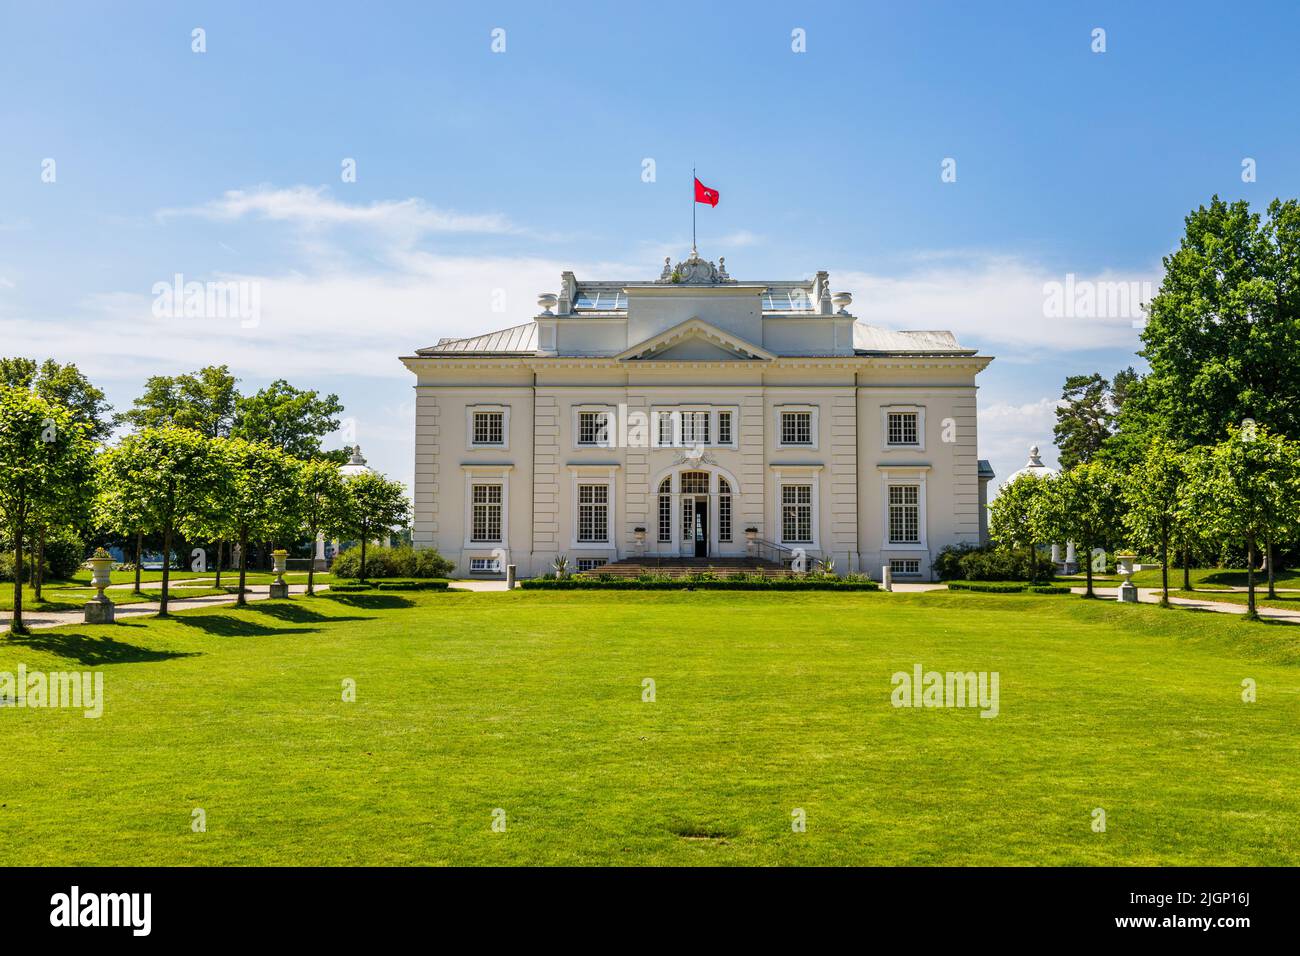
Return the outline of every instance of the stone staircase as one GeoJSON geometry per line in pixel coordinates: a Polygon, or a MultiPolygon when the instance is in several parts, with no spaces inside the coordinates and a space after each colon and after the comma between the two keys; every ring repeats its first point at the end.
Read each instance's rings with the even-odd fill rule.
{"type": "Polygon", "coordinates": [[[703,558],[668,556],[646,556],[638,558],[627,558],[600,566],[592,571],[582,573],[578,576],[594,576],[600,574],[634,577],[644,574],[654,574],[678,577],[707,572],[722,576],[740,573],[759,573],[771,577],[789,577],[792,572],[776,562],[755,558],[743,557],[721,557],[703,558]]]}

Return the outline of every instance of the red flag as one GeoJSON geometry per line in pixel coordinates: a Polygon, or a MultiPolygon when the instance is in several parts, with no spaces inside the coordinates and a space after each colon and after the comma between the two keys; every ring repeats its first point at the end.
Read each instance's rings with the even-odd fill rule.
{"type": "Polygon", "coordinates": [[[695,196],[695,203],[701,203],[708,204],[712,207],[716,207],[719,200],[719,195],[718,191],[702,184],[698,178],[694,178],[695,196]]]}

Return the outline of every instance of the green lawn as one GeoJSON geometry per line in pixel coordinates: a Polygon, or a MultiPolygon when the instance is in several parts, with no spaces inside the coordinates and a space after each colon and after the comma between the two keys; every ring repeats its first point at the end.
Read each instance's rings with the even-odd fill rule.
{"type": "MultiPolygon", "coordinates": [[[[1248,596],[1246,592],[1211,593],[1201,590],[1188,591],[1171,589],[1170,596],[1200,600],[1210,600],[1223,603],[1232,603],[1245,606],[1248,602],[1248,596]]],[[[1257,588],[1256,601],[1257,606],[1278,609],[1300,611],[1300,592],[1279,592],[1275,599],[1268,599],[1266,587],[1257,588]]]]}
{"type": "MultiPolygon", "coordinates": [[[[1190,572],[1193,588],[1200,589],[1224,589],[1236,586],[1246,587],[1248,572],[1244,569],[1204,568],[1193,568],[1190,572]]],[[[1160,587],[1162,583],[1162,572],[1158,567],[1153,570],[1144,570],[1133,573],[1132,580],[1137,587],[1160,587]]],[[[1286,588],[1300,588],[1300,569],[1282,569],[1275,574],[1276,586],[1286,588]]],[[[1122,576],[1115,574],[1102,575],[1093,574],[1094,585],[1117,586],[1122,580],[1122,576]]],[[[1183,577],[1181,566],[1171,566],[1169,570],[1169,585],[1171,589],[1181,588],[1183,577]]],[[[1074,585],[1082,585],[1086,579],[1083,573],[1069,576],[1058,576],[1057,581],[1074,585]]],[[[1263,572],[1257,572],[1255,576],[1256,584],[1266,584],[1266,578],[1263,572]]]]}
{"type": "Polygon", "coordinates": [[[0,864],[1300,864],[1300,762],[1294,758],[1300,715],[1300,627],[1247,623],[1236,617],[1058,597],[964,593],[354,593],[184,613],[172,619],[39,631],[30,639],[0,638],[0,670],[94,668],[105,672],[105,712],[98,721],[69,710],[0,709],[6,770],[0,777],[0,864]],[[970,709],[894,709],[890,676],[920,663],[936,670],[998,670],[1001,714],[986,720],[970,709]],[[1258,703],[1241,702],[1242,678],[1258,682],[1258,703]],[[191,833],[191,809],[206,810],[207,833],[191,833]],[[807,832],[790,831],[794,808],[806,810],[807,832]],[[1090,829],[1096,807],[1107,811],[1106,833],[1090,829]],[[341,700],[343,679],[356,680],[356,703],[341,700]],[[656,701],[642,702],[642,679],[656,681],[656,701]],[[494,808],[506,810],[506,832],[491,830],[494,808]]]}

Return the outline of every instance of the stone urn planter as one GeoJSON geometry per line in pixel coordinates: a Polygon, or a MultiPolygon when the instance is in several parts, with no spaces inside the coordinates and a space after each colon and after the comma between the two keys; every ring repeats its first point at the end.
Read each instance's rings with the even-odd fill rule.
{"type": "Polygon", "coordinates": [[[273,599],[284,599],[289,597],[289,586],[283,576],[286,570],[288,553],[286,549],[278,549],[272,552],[273,569],[276,576],[270,587],[269,597],[273,599]]]}
{"type": "Polygon", "coordinates": [[[113,558],[102,548],[98,548],[94,554],[87,562],[91,566],[92,576],[92,585],[96,590],[96,596],[85,604],[84,615],[85,624],[111,624],[115,623],[113,602],[103,593],[110,583],[113,558]]]}
{"type": "Polygon", "coordinates": [[[751,527],[745,529],[745,533],[747,553],[752,557],[756,549],[757,539],[758,532],[757,528],[751,527]]]}
{"type": "Polygon", "coordinates": [[[638,555],[644,555],[645,551],[646,535],[646,528],[637,526],[634,530],[634,538],[635,548],[638,555]]]}
{"type": "Polygon", "coordinates": [[[1118,601],[1125,603],[1136,603],[1138,599],[1138,592],[1131,580],[1137,555],[1132,553],[1119,553],[1115,555],[1119,572],[1124,579],[1119,588],[1118,601]]]}

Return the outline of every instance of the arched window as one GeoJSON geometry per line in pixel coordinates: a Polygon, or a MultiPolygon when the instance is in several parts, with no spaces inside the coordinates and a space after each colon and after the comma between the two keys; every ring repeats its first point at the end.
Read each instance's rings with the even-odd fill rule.
{"type": "Polygon", "coordinates": [[[731,487],[726,479],[719,477],[718,486],[718,533],[720,542],[730,542],[732,538],[732,498],[731,487]]]}
{"type": "Polygon", "coordinates": [[[671,477],[665,477],[658,488],[658,533],[657,537],[659,542],[671,542],[672,534],[671,477]]]}

